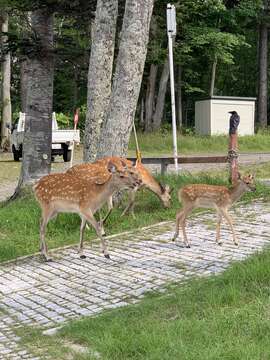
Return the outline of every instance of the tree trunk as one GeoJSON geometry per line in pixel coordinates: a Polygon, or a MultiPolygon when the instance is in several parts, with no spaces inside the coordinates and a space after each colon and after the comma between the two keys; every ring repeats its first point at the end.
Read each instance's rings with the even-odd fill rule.
{"type": "Polygon", "coordinates": [[[143,94],[141,95],[140,108],[140,125],[141,129],[144,129],[145,127],[145,102],[143,94]]]}
{"type": "Polygon", "coordinates": [[[177,97],[176,108],[178,124],[180,132],[183,126],[182,105],[182,67],[183,66],[179,65],[177,67],[177,97]]]}
{"type": "Polygon", "coordinates": [[[21,112],[25,113],[26,111],[26,103],[27,95],[28,77],[28,72],[27,61],[26,59],[22,59],[22,60],[20,63],[20,92],[21,108],[21,112]]]}
{"type": "Polygon", "coordinates": [[[127,0],[126,3],[121,35],[121,40],[117,59],[115,75],[113,83],[112,93],[108,110],[101,133],[100,144],[98,153],[98,157],[117,155],[120,156],[126,156],[127,154],[129,139],[141,85],[146,55],[149,36],[149,30],[154,0],[127,0]]]}
{"type": "Polygon", "coordinates": [[[75,112],[78,106],[78,68],[75,63],[74,67],[74,79],[73,77],[74,82],[73,93],[73,112],[75,112]]]}
{"type": "Polygon", "coordinates": [[[147,132],[151,132],[152,130],[152,124],[154,105],[155,95],[155,91],[157,74],[158,66],[154,64],[151,64],[150,68],[150,72],[148,80],[146,93],[145,110],[145,131],[147,132]]]}
{"type": "Polygon", "coordinates": [[[215,59],[212,65],[211,79],[210,90],[209,94],[211,98],[214,94],[214,88],[215,84],[216,70],[217,63],[217,59],[215,56],[215,59]]]}
{"type": "Polygon", "coordinates": [[[167,91],[167,87],[169,76],[169,63],[168,59],[166,59],[161,76],[160,81],[158,94],[155,111],[153,118],[153,130],[157,130],[160,129],[161,124],[163,116],[164,109],[165,103],[165,96],[167,91]]]}
{"type": "Polygon", "coordinates": [[[268,28],[266,24],[260,24],[259,51],[259,73],[258,96],[258,102],[257,106],[258,120],[260,127],[267,127],[267,99],[268,95],[267,82],[267,69],[268,63],[267,65],[268,49],[268,28]]]}
{"type": "MultiPolygon", "coordinates": [[[[11,60],[10,53],[5,52],[4,46],[7,41],[7,36],[2,36],[2,50],[3,55],[2,68],[2,110],[1,133],[1,149],[5,151],[10,151],[10,132],[12,119],[11,106],[10,90],[11,70],[11,60]]],[[[8,32],[8,14],[2,12],[2,32],[8,32]]]]}
{"type": "Polygon", "coordinates": [[[113,62],[114,56],[115,40],[116,26],[118,11],[118,0],[98,0],[94,28],[92,32],[92,40],[91,53],[89,65],[88,82],[87,109],[85,128],[84,149],[84,161],[94,161],[96,157],[99,142],[101,127],[110,100],[113,62]]]}
{"type": "Polygon", "coordinates": [[[53,51],[53,16],[47,8],[43,8],[32,12],[31,17],[31,25],[36,37],[39,39],[39,48],[36,48],[34,53],[31,58],[27,59],[28,75],[28,87],[26,103],[26,114],[23,147],[23,157],[21,173],[18,186],[16,193],[23,186],[31,184],[37,179],[49,173],[51,166],[51,150],[52,128],[53,81],[54,66],[53,51]]]}

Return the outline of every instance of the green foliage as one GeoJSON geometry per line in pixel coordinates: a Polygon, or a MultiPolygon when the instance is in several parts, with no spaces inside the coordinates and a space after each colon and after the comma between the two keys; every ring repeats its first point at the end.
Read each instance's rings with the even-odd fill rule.
{"type": "Polygon", "coordinates": [[[57,123],[60,129],[61,128],[72,128],[73,126],[72,121],[70,117],[62,113],[56,113],[56,117],[57,123]]]}
{"type": "MultiPolygon", "coordinates": [[[[226,155],[228,150],[228,136],[224,135],[214,136],[202,136],[194,135],[194,128],[183,128],[183,134],[177,134],[178,153],[187,155],[194,154],[210,154],[217,153],[226,155]]],[[[173,144],[172,133],[169,125],[166,125],[164,128],[157,132],[146,134],[138,131],[138,142],[143,156],[166,156],[172,155],[173,149],[173,144]]],[[[269,152],[270,144],[270,139],[269,132],[265,130],[253,136],[239,136],[239,148],[241,153],[250,152],[269,152]]],[[[129,150],[129,154],[134,155],[136,148],[133,134],[130,139],[129,150]]]]}

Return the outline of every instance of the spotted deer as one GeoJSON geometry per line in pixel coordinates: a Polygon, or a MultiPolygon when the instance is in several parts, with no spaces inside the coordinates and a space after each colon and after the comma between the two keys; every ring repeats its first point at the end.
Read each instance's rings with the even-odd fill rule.
{"type": "MultiPolygon", "coordinates": [[[[129,210],[134,217],[134,208],[136,192],[142,187],[147,188],[158,196],[162,202],[165,208],[170,207],[171,197],[171,188],[167,185],[163,186],[162,184],[156,181],[149,171],[145,168],[141,162],[137,160],[135,167],[133,171],[138,172],[141,178],[142,182],[141,187],[137,187],[136,189],[129,189],[129,197],[128,204],[124,210],[122,215],[128,214],[129,210]]],[[[120,166],[123,161],[129,169],[132,169],[132,162],[129,160],[114,156],[115,157],[106,157],[97,161],[93,163],[88,163],[76,165],[67,171],[69,173],[76,173],[81,176],[86,178],[103,170],[107,165],[109,161],[112,161],[115,165],[120,166]]],[[[108,202],[109,211],[113,208],[112,198],[108,202]]]]}
{"type": "Polygon", "coordinates": [[[56,217],[58,213],[63,212],[77,213],[81,218],[79,253],[81,258],[85,258],[83,251],[83,238],[86,221],[92,225],[101,241],[102,250],[106,258],[110,258],[107,248],[106,242],[102,235],[101,228],[99,224],[94,217],[95,212],[102,207],[105,202],[110,198],[115,191],[125,188],[129,188],[133,189],[140,185],[141,181],[136,173],[130,173],[123,162],[123,169],[117,169],[112,162],[108,162],[107,169],[107,176],[101,177],[92,177],[91,180],[65,173],[54,174],[48,175],[40,179],[34,186],[34,191],[36,198],[40,205],[42,212],[42,216],[40,226],[40,250],[46,261],[50,260],[47,251],[47,246],[45,240],[45,235],[46,227],[50,219],[56,217]]]}
{"type": "Polygon", "coordinates": [[[222,243],[220,239],[220,230],[222,218],[225,218],[229,225],[233,235],[233,241],[236,246],[238,243],[234,229],[232,219],[227,210],[246,192],[256,190],[253,175],[247,175],[242,177],[238,173],[238,181],[229,189],[224,186],[209,185],[203,184],[193,184],[187,185],[180,189],[178,193],[178,197],[183,207],[176,215],[176,230],[172,241],[176,240],[179,234],[179,226],[181,226],[186,247],[191,247],[187,237],[185,228],[187,216],[196,208],[214,208],[217,212],[218,218],[216,232],[216,242],[221,245],[222,243]]]}

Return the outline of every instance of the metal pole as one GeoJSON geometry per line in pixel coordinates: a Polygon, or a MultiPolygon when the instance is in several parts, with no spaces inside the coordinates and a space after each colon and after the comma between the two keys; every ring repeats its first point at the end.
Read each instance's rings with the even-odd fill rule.
{"type": "Polygon", "coordinates": [[[171,98],[172,120],[173,138],[173,151],[174,155],[175,169],[177,173],[178,171],[178,162],[177,141],[177,130],[176,121],[175,100],[175,95],[174,80],[174,76],[173,55],[173,50],[172,37],[169,33],[168,35],[169,55],[170,74],[170,78],[171,98]]]}

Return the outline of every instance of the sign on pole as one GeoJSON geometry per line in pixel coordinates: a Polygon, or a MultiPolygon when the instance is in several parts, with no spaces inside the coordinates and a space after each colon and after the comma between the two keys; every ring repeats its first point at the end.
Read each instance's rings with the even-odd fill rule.
{"type": "Polygon", "coordinates": [[[173,54],[173,39],[176,34],[176,17],[175,6],[167,3],[167,28],[168,42],[169,54],[170,76],[171,99],[172,119],[173,139],[174,157],[175,167],[176,173],[178,170],[178,162],[177,141],[177,132],[176,121],[175,100],[175,96],[174,77],[173,54]]]}

